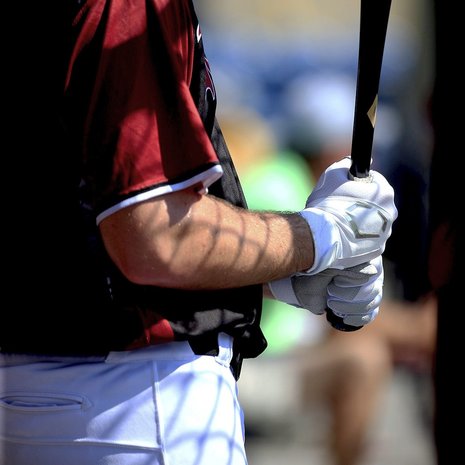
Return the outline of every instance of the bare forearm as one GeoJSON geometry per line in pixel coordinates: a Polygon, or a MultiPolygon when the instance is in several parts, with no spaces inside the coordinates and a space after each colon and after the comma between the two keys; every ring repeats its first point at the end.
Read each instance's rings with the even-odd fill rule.
{"type": "Polygon", "coordinates": [[[129,279],[138,283],[189,289],[226,288],[267,282],[310,267],[313,262],[313,242],[307,223],[298,214],[279,214],[248,211],[234,207],[212,196],[201,196],[193,192],[184,191],[122,210],[104,221],[101,226],[103,237],[109,253],[129,279]]]}
{"type": "Polygon", "coordinates": [[[177,242],[179,246],[179,261],[172,257],[179,273],[187,267],[190,271],[183,281],[187,282],[199,276],[199,281],[191,284],[201,287],[224,287],[263,283],[310,267],[313,260],[313,247],[308,226],[297,214],[278,215],[273,213],[251,212],[234,208],[212,197],[206,197],[203,201],[193,205],[190,221],[186,233],[177,242]],[[192,251],[192,246],[198,247],[192,251]]]}

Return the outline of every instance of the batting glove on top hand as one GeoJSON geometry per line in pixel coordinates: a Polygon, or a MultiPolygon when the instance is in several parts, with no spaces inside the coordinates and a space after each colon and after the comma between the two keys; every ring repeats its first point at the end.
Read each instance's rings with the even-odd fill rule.
{"type": "Polygon", "coordinates": [[[305,273],[315,275],[328,268],[344,269],[365,263],[381,255],[385,248],[385,244],[392,231],[392,225],[397,216],[397,210],[394,203],[394,191],[382,174],[372,170],[368,178],[358,179],[351,179],[349,172],[351,162],[349,156],[333,164],[324,172],[308,199],[305,208],[300,213],[310,226],[314,241],[314,265],[305,273]]]}
{"type": "Polygon", "coordinates": [[[381,255],[367,263],[360,264],[343,270],[327,269],[316,275],[297,274],[290,277],[270,282],[269,287],[275,298],[296,307],[304,308],[319,316],[328,310],[341,319],[343,324],[347,326],[346,330],[351,327],[355,330],[371,322],[378,313],[383,293],[384,272],[381,255]]]}

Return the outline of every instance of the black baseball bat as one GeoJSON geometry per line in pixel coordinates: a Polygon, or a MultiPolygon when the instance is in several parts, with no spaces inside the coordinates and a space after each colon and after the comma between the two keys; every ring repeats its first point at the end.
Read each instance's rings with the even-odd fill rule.
{"type": "MultiPolygon", "coordinates": [[[[351,152],[351,161],[350,174],[355,178],[365,178],[369,176],[372,157],[372,151],[377,108],[379,87],[384,50],[391,4],[391,0],[361,0],[358,61],[358,65],[351,152]]],[[[326,314],[328,321],[337,329],[344,331],[354,331],[361,328],[344,324],[343,320],[328,309],[326,314]]]]}
{"type": "Polygon", "coordinates": [[[368,176],[371,164],[372,152],[380,78],[391,3],[391,0],[361,0],[358,67],[352,139],[351,157],[352,161],[350,172],[354,177],[363,178],[368,176]]]}

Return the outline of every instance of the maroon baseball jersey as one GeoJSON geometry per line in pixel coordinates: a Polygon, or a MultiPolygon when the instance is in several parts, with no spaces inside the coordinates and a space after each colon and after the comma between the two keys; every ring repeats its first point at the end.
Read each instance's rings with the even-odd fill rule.
{"type": "MultiPolygon", "coordinates": [[[[261,286],[215,291],[184,291],[137,285],[128,281],[119,271],[107,255],[98,232],[98,222],[117,210],[144,200],[191,186],[197,186],[238,206],[246,207],[243,193],[215,116],[216,93],[203,46],[201,31],[191,0],[138,0],[130,2],[68,0],[60,13],[60,32],[65,37],[53,51],[53,60],[62,64],[60,77],[39,90],[32,88],[31,97],[53,107],[50,119],[37,118],[36,141],[24,141],[22,175],[40,200],[40,226],[27,242],[21,239],[22,253],[29,258],[29,293],[16,296],[15,310],[7,332],[2,326],[0,341],[1,351],[65,354],[97,354],[178,340],[189,340],[196,353],[215,353],[218,332],[223,331],[235,337],[236,367],[243,357],[254,357],[264,350],[266,343],[259,327],[262,296],[261,286]],[[36,153],[44,154],[39,162],[36,153]],[[43,93],[50,89],[50,96],[43,93]]],[[[19,214],[16,221],[27,221],[19,214]]],[[[12,240],[20,241],[21,234],[12,240]]]]}

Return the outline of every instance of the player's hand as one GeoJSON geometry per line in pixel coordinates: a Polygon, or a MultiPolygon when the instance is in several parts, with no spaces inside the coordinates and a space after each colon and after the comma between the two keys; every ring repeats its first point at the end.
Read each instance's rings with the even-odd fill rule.
{"type": "Polygon", "coordinates": [[[315,314],[320,315],[326,312],[332,312],[345,327],[335,326],[337,329],[354,330],[367,324],[375,318],[378,313],[383,293],[384,274],[382,261],[383,257],[379,256],[371,261],[342,270],[332,269],[327,269],[315,275],[301,273],[269,283],[269,288],[276,299],[297,307],[306,309],[315,314]]]}
{"type": "Polygon", "coordinates": [[[353,180],[349,174],[351,159],[347,157],[333,164],[323,173],[307,201],[306,206],[300,213],[310,226],[314,240],[315,259],[312,267],[305,272],[314,276],[327,268],[346,269],[367,262],[381,255],[385,248],[385,244],[392,231],[392,225],[397,216],[397,211],[394,201],[394,191],[382,174],[372,170],[369,178],[353,180]]]}

